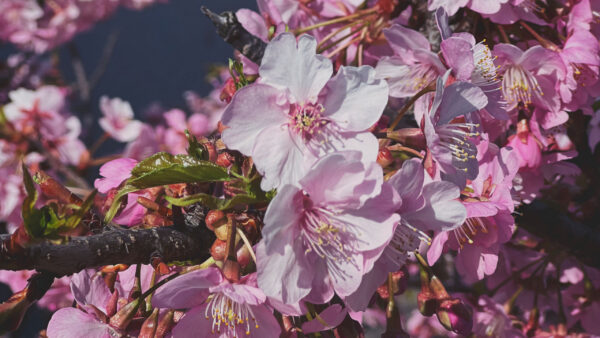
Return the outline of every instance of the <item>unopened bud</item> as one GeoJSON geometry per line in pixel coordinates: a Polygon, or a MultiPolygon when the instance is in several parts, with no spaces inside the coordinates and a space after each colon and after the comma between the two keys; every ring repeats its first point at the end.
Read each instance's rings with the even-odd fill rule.
{"type": "Polygon", "coordinates": [[[211,252],[211,256],[213,257],[215,261],[221,261],[225,259],[227,254],[226,249],[226,241],[220,240],[221,239],[216,239],[213,244],[210,251],[211,252]]]}
{"type": "Polygon", "coordinates": [[[235,82],[233,78],[228,78],[230,79],[227,79],[221,91],[219,99],[229,104],[233,96],[237,90],[235,82]]]}
{"type": "Polygon", "coordinates": [[[403,128],[398,130],[388,131],[387,134],[387,138],[398,141],[405,146],[418,150],[422,150],[426,149],[426,142],[424,134],[420,128],[403,128]]]}
{"type": "Polygon", "coordinates": [[[213,231],[217,228],[227,223],[227,218],[223,211],[219,210],[210,210],[206,216],[205,219],[206,226],[211,230],[213,231]]]}
{"type": "MultiPolygon", "coordinates": [[[[404,266],[403,269],[392,273],[392,279],[393,291],[394,295],[398,295],[403,293],[406,290],[408,271],[404,266]]],[[[388,282],[387,282],[378,287],[377,292],[382,299],[388,299],[389,295],[389,286],[388,282]]]]}
{"type": "Polygon", "coordinates": [[[155,337],[156,329],[157,331],[159,309],[155,308],[151,314],[143,323],[139,333],[138,338],[151,338],[155,337]]]}
{"type": "Polygon", "coordinates": [[[7,331],[12,331],[16,330],[19,326],[22,320],[25,313],[29,307],[32,303],[26,298],[27,289],[17,293],[12,296],[6,301],[0,305],[0,334],[7,331]]]}
{"type": "Polygon", "coordinates": [[[224,276],[230,281],[234,282],[238,282],[240,278],[240,264],[236,261],[228,259],[224,263],[222,271],[224,276]]]}
{"type": "Polygon", "coordinates": [[[247,266],[250,262],[252,259],[250,252],[247,246],[243,245],[237,252],[237,261],[240,265],[242,268],[247,266]]]}
{"type": "Polygon", "coordinates": [[[234,162],[235,160],[234,156],[227,152],[221,152],[217,157],[216,164],[223,167],[227,168],[231,166],[234,162]]]}
{"type": "Polygon", "coordinates": [[[118,300],[119,299],[117,290],[114,290],[111,296],[108,301],[108,302],[106,306],[106,312],[107,316],[111,317],[115,314],[117,310],[118,300]]]}
{"type": "Polygon", "coordinates": [[[417,296],[417,302],[418,308],[420,312],[423,316],[429,317],[435,314],[436,310],[438,306],[438,302],[433,293],[429,292],[425,292],[421,291],[417,296]]]}
{"type": "Polygon", "coordinates": [[[132,320],[138,311],[140,304],[140,299],[136,297],[136,299],[127,304],[120,309],[116,314],[111,317],[109,324],[114,327],[121,330],[125,330],[132,320]]]}
{"type": "Polygon", "coordinates": [[[164,314],[160,316],[154,338],[160,338],[164,337],[167,333],[169,333],[171,329],[175,323],[174,318],[175,311],[173,310],[169,310],[164,313],[164,314]]]}
{"type": "Polygon", "coordinates": [[[394,160],[392,154],[388,148],[384,147],[379,150],[377,157],[377,163],[383,168],[387,167],[388,166],[393,163],[394,160]]]}
{"type": "Polygon", "coordinates": [[[471,309],[460,300],[458,299],[447,299],[442,301],[441,301],[436,313],[439,322],[448,330],[466,336],[472,332],[473,322],[471,309]]]}

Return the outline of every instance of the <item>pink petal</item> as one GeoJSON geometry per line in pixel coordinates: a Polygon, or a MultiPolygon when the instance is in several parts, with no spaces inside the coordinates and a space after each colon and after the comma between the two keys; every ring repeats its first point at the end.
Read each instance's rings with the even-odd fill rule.
{"type": "Polygon", "coordinates": [[[176,278],[162,286],[157,290],[152,299],[153,306],[161,308],[173,308],[177,309],[186,308],[191,308],[202,304],[206,299],[209,293],[207,288],[220,284],[223,278],[218,268],[205,268],[207,269],[198,270],[185,274],[176,278]]]}

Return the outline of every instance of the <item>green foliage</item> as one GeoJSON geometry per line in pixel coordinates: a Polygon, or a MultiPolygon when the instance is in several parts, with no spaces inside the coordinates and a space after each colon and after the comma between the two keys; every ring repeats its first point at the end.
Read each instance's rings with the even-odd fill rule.
{"type": "Polygon", "coordinates": [[[229,59],[229,71],[231,76],[234,80],[236,85],[236,89],[240,89],[249,84],[249,82],[245,75],[243,71],[243,64],[240,62],[236,61],[232,59],[229,59]]]}
{"type": "Polygon", "coordinates": [[[27,194],[22,205],[22,215],[26,231],[33,238],[57,238],[62,234],[74,229],[80,224],[84,216],[91,208],[97,191],[95,189],[85,200],[81,206],[73,205],[69,205],[64,208],[62,213],[58,213],[59,206],[55,204],[45,205],[39,209],[35,207],[39,195],[33,179],[24,163],[22,166],[24,183],[27,194]]]}
{"type": "Polygon", "coordinates": [[[208,160],[209,156],[208,152],[205,147],[198,142],[196,137],[193,135],[186,128],[185,134],[189,144],[188,148],[186,149],[189,156],[190,156],[197,160],[201,160],[205,161],[208,160]]]}
{"type": "Polygon", "coordinates": [[[130,178],[126,181],[124,186],[119,191],[105,217],[107,223],[113,219],[117,212],[122,198],[129,193],[139,190],[147,188],[165,185],[183,183],[194,183],[224,181],[228,180],[229,176],[226,169],[208,161],[201,160],[189,155],[172,155],[164,152],[160,152],[149,157],[139,163],[132,169],[130,178]]]}

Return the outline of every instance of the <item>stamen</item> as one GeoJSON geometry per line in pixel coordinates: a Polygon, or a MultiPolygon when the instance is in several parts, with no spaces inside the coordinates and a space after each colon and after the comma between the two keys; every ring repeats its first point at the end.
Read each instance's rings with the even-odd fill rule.
{"type": "Polygon", "coordinates": [[[246,326],[244,331],[246,335],[250,335],[250,319],[254,322],[256,328],[258,328],[258,324],[250,306],[246,304],[236,302],[222,293],[215,293],[208,297],[208,304],[205,310],[205,317],[208,321],[212,318],[212,327],[211,332],[215,334],[215,327],[217,333],[221,333],[221,325],[223,325],[234,338],[237,334],[237,326],[244,325],[246,326]]]}
{"type": "Polygon", "coordinates": [[[516,65],[507,68],[502,81],[502,88],[504,96],[510,104],[517,104],[520,102],[527,105],[532,103],[532,97],[537,96],[542,96],[544,95],[535,77],[531,73],[520,66],[516,65]]]}

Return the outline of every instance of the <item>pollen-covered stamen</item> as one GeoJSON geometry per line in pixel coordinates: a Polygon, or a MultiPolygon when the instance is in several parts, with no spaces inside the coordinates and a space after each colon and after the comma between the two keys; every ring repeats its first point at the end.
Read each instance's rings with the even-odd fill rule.
{"type": "MultiPolygon", "coordinates": [[[[498,90],[499,86],[496,86],[501,82],[497,72],[498,68],[494,63],[495,57],[493,57],[489,48],[485,43],[485,39],[483,41],[473,46],[474,68],[472,75],[472,83],[478,86],[493,86],[493,90],[498,90]]],[[[485,89],[488,91],[491,89],[485,89]]]]}
{"type": "Polygon", "coordinates": [[[474,130],[480,125],[471,123],[453,123],[451,124],[441,125],[436,128],[437,133],[440,138],[440,145],[450,150],[454,159],[460,162],[465,162],[476,159],[477,149],[469,139],[473,137],[479,136],[479,132],[474,130]]]}
{"type": "Polygon", "coordinates": [[[431,245],[431,239],[427,234],[408,223],[405,219],[401,219],[400,224],[397,226],[389,245],[392,250],[387,250],[386,253],[389,258],[401,264],[405,262],[404,261],[413,251],[417,250],[422,242],[431,245]]]}
{"type": "Polygon", "coordinates": [[[237,325],[245,329],[245,334],[249,335],[252,327],[256,328],[260,327],[249,305],[247,304],[238,303],[222,293],[215,293],[210,296],[208,302],[209,302],[205,310],[205,318],[209,321],[212,317],[212,333],[221,333],[221,326],[224,326],[223,330],[228,330],[235,338],[237,325]]]}
{"type": "Polygon", "coordinates": [[[321,128],[329,122],[323,118],[322,113],[324,112],[324,108],[322,104],[315,104],[317,105],[306,103],[308,104],[293,104],[290,108],[290,123],[289,121],[290,128],[302,136],[304,140],[309,140],[314,136],[321,133],[321,128]]]}
{"type": "Polygon", "coordinates": [[[516,104],[520,102],[526,104],[531,104],[533,96],[542,96],[544,95],[535,77],[531,73],[520,66],[516,65],[507,68],[506,72],[504,74],[502,84],[503,95],[509,103],[516,104]]]}
{"type": "Polygon", "coordinates": [[[328,216],[329,212],[320,208],[315,208],[305,212],[302,231],[305,243],[307,248],[305,253],[314,252],[320,257],[335,262],[339,260],[351,260],[344,243],[344,239],[350,235],[346,230],[345,225],[334,220],[328,216]]]}
{"type": "Polygon", "coordinates": [[[472,217],[466,219],[464,223],[459,227],[453,230],[456,239],[461,249],[464,247],[464,244],[473,244],[473,238],[478,232],[487,233],[488,231],[486,223],[486,218],[476,217],[472,217]]]}

